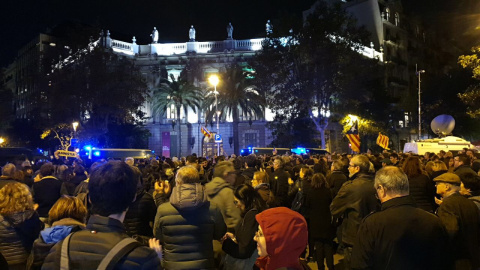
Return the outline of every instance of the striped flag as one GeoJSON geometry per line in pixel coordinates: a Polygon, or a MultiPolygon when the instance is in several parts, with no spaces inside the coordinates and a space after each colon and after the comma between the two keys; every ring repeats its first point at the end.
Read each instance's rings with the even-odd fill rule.
{"type": "Polygon", "coordinates": [[[358,153],[360,153],[360,144],[361,144],[359,135],[358,130],[358,121],[355,121],[351,128],[347,131],[346,135],[350,142],[352,150],[358,153]]]}
{"type": "Polygon", "coordinates": [[[209,132],[206,127],[201,127],[201,131],[204,136],[208,138],[212,137],[211,136],[210,130],[209,132]]]}
{"type": "Polygon", "coordinates": [[[383,148],[387,150],[389,150],[388,146],[389,144],[389,137],[385,135],[382,135],[380,132],[376,142],[377,144],[378,145],[383,148]]]}

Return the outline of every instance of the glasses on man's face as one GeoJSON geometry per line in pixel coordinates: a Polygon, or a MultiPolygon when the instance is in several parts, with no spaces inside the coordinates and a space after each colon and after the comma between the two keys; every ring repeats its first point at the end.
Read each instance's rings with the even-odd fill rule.
{"type": "Polygon", "coordinates": [[[234,205],[236,205],[240,202],[237,200],[235,200],[233,201],[234,205]]]}
{"type": "Polygon", "coordinates": [[[357,167],[357,165],[351,164],[349,164],[349,167],[357,167]]]}

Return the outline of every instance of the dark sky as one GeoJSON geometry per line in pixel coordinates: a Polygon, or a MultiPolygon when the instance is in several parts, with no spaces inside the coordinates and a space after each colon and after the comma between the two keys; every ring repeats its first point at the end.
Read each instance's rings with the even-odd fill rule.
{"type": "MultiPolygon", "coordinates": [[[[133,1],[119,0],[115,1],[105,0],[73,0],[69,1],[61,0],[15,0],[3,2],[0,8],[0,67],[5,66],[15,58],[17,51],[37,34],[66,20],[71,20],[99,26],[112,32],[112,38],[124,39],[136,35],[139,44],[146,44],[149,40],[149,35],[155,25],[159,31],[159,42],[183,42],[187,41],[189,25],[193,24],[197,31],[197,40],[223,40],[226,36],[225,26],[231,21],[234,26],[234,37],[238,39],[263,36],[266,19],[277,20],[289,13],[300,15],[302,10],[306,9],[316,0],[245,0],[241,1],[229,0],[172,0],[168,1],[160,0],[141,0],[133,1]]],[[[446,24],[462,33],[468,30],[461,24],[474,24],[480,21],[472,8],[478,1],[472,0],[403,0],[406,9],[418,13],[425,13],[429,16],[441,14],[445,19],[434,19],[435,23],[446,24]],[[459,10],[458,14],[450,15],[459,10]]]]}
{"type": "Polygon", "coordinates": [[[59,0],[17,0],[13,1],[5,1],[0,8],[0,67],[5,66],[14,59],[18,49],[30,41],[38,33],[66,20],[71,20],[99,26],[112,32],[112,38],[121,33],[130,40],[131,36],[135,35],[139,44],[146,44],[149,40],[149,36],[155,25],[159,31],[159,42],[187,42],[189,28],[192,23],[197,30],[196,40],[222,40],[226,38],[226,27],[228,22],[232,22],[234,29],[234,37],[238,39],[262,35],[264,31],[266,20],[275,17],[280,17],[283,12],[293,12],[300,15],[302,11],[308,8],[315,0],[271,0],[267,1],[257,0],[234,1],[230,0],[172,0],[168,1],[160,0],[153,1],[147,0],[128,1],[124,0],[111,1],[107,0],[73,0],[69,1],[59,0]]]}

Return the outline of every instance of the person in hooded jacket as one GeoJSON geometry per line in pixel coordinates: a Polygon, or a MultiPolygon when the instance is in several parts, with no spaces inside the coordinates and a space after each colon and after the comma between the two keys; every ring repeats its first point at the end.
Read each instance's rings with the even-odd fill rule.
{"type": "Polygon", "coordinates": [[[162,242],[163,250],[163,267],[166,269],[215,269],[213,246],[213,239],[220,240],[225,234],[227,229],[221,213],[215,204],[209,202],[204,188],[200,183],[198,171],[193,166],[186,166],[179,169],[176,176],[176,184],[173,189],[168,203],[164,203],[159,206],[155,219],[154,228],[154,236],[162,242]]]}
{"type": "Polygon", "coordinates": [[[0,252],[5,258],[8,263],[10,269],[25,269],[26,262],[29,254],[32,248],[33,243],[38,236],[44,225],[40,220],[38,215],[34,209],[33,199],[29,189],[25,184],[19,183],[9,183],[0,190],[0,252]]]}
{"type": "Polygon", "coordinates": [[[222,161],[217,164],[214,169],[213,178],[210,182],[205,185],[205,189],[209,200],[219,208],[223,216],[229,232],[234,232],[235,228],[241,219],[240,216],[240,210],[236,208],[233,202],[233,189],[232,187],[235,180],[235,172],[233,164],[228,161],[222,161]]]}
{"type": "Polygon", "coordinates": [[[85,229],[85,225],[87,214],[87,209],[79,198],[68,196],[62,196],[52,207],[48,215],[48,222],[51,227],[47,228],[40,232],[40,236],[33,244],[33,248],[27,263],[27,269],[40,269],[51,248],[58,242],[62,240],[70,234],[70,233],[85,229]]]}
{"type": "Polygon", "coordinates": [[[295,269],[299,270],[304,269],[299,258],[302,253],[306,248],[308,239],[307,223],[302,215],[290,209],[283,207],[279,207],[266,210],[259,214],[255,217],[259,225],[256,233],[254,239],[257,243],[258,257],[255,265],[263,270],[270,270],[283,268],[290,269],[295,269]]]}

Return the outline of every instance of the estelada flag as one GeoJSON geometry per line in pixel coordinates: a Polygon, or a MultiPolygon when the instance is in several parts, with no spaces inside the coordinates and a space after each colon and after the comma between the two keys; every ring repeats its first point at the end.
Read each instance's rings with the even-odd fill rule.
{"type": "Polygon", "coordinates": [[[389,137],[385,135],[382,135],[380,132],[378,137],[377,138],[377,142],[376,140],[377,145],[378,145],[384,149],[389,150],[388,146],[389,144],[389,137]]]}
{"type": "Polygon", "coordinates": [[[212,137],[211,136],[211,133],[208,131],[206,127],[201,127],[201,131],[204,136],[208,138],[212,137]]]}
{"type": "Polygon", "coordinates": [[[358,121],[355,121],[352,126],[347,132],[346,135],[350,142],[352,150],[358,153],[360,153],[360,144],[361,144],[359,135],[358,130],[358,121]]]}

